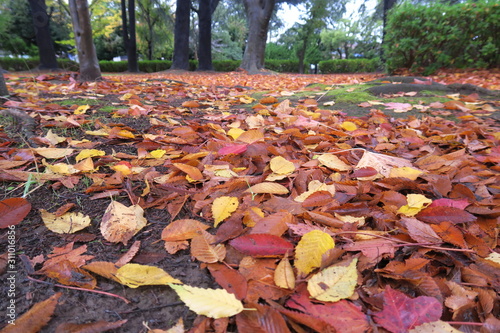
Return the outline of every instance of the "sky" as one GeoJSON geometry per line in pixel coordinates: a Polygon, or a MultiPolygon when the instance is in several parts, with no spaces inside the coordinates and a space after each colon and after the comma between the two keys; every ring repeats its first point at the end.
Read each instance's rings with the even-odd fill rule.
{"type": "MultiPolygon", "coordinates": [[[[278,12],[278,16],[282,19],[286,26],[278,33],[282,33],[292,26],[296,22],[300,21],[300,16],[303,14],[304,8],[303,6],[295,6],[284,4],[278,12]]],[[[355,17],[360,5],[366,0],[350,0],[349,1],[346,7],[347,9],[346,13],[343,17],[348,17],[352,14],[354,18],[355,17]]],[[[377,0],[367,0],[367,4],[366,4],[368,12],[372,11],[376,7],[377,0]]]]}

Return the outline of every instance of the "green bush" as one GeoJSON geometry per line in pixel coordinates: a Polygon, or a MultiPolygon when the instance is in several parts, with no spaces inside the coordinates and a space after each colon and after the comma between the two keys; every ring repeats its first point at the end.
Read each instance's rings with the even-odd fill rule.
{"type": "Polygon", "coordinates": [[[236,60],[222,60],[220,61],[213,61],[213,66],[215,71],[220,72],[228,72],[235,71],[240,66],[241,62],[242,61],[236,60]]]}
{"type": "Polygon", "coordinates": [[[429,74],[442,67],[453,68],[491,68],[500,66],[500,30],[499,26],[500,18],[500,5],[498,1],[483,0],[450,5],[436,2],[431,5],[413,5],[409,2],[405,2],[389,11],[386,38],[384,46],[387,64],[387,69],[391,72],[400,68],[408,68],[415,71],[422,69],[425,74],[429,74]]]}
{"type": "MultiPolygon", "coordinates": [[[[299,61],[297,60],[283,60],[280,59],[276,60],[265,60],[265,68],[272,71],[283,73],[298,73],[299,71],[299,61]]],[[[304,66],[307,70],[309,64],[305,63],[304,66]]]]}
{"type": "Polygon", "coordinates": [[[380,59],[337,59],[335,60],[331,60],[323,61],[319,62],[319,68],[320,72],[324,74],[335,73],[348,73],[369,72],[373,72],[380,68],[380,59]]]}
{"type": "MultiPolygon", "coordinates": [[[[28,71],[36,68],[40,63],[39,58],[12,58],[7,57],[3,58],[0,58],[0,64],[3,69],[9,71],[28,71]]],[[[78,70],[78,64],[75,62],[68,59],[57,59],[58,64],[59,68],[69,71],[73,71],[78,70]]]]}

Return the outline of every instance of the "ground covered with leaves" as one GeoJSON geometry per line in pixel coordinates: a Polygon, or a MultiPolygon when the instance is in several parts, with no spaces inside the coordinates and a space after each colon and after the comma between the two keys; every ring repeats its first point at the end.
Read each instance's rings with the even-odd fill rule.
{"type": "Polygon", "coordinates": [[[171,72],[142,75],[106,75],[100,82],[80,83],[72,73],[32,75],[21,73],[5,75],[11,93],[0,108],[0,285],[1,332],[331,332],[500,332],[500,250],[498,242],[500,208],[500,72],[442,72],[428,78],[384,78],[382,74],[330,75],[247,75],[243,73],[193,73],[171,72]]]}

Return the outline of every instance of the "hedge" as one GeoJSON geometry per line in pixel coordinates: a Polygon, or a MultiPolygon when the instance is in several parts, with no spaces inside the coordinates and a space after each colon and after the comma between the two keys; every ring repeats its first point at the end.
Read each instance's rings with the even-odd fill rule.
{"type": "Polygon", "coordinates": [[[380,65],[380,59],[337,59],[324,61],[319,62],[319,70],[322,74],[337,73],[346,73],[369,72],[373,72],[379,69],[380,65]]]}
{"type": "Polygon", "coordinates": [[[440,68],[491,68],[500,66],[500,5],[498,1],[483,0],[450,5],[436,2],[431,5],[413,5],[409,2],[405,2],[389,11],[386,38],[384,46],[388,72],[401,68],[406,68],[423,71],[427,75],[440,68]]]}

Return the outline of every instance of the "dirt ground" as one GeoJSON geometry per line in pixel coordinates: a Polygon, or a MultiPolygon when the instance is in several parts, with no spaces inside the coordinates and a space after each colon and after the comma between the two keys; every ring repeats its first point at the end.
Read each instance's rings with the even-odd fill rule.
{"type": "MultiPolygon", "coordinates": [[[[74,240],[76,246],[87,245],[86,254],[94,256],[94,261],[116,262],[127,250],[133,241],[141,240],[141,249],[131,262],[157,266],[169,272],[173,277],[193,286],[208,288],[218,287],[208,270],[200,268],[200,263],[195,261],[186,249],[174,255],[168,254],[159,240],[162,230],[172,221],[166,209],[147,208],[144,213],[149,224],[131,240],[128,246],[108,242],[100,235],[99,224],[110,200],[90,200],[91,194],[85,194],[86,185],[79,183],[73,190],[64,187],[54,188],[49,182],[41,185],[34,184],[28,197],[33,209],[22,223],[16,227],[17,238],[16,247],[16,312],[19,316],[37,303],[48,298],[56,292],[63,292],[52,320],[40,332],[55,332],[60,323],[85,323],[99,321],[113,322],[126,319],[127,323],[111,332],[147,332],[147,327],[167,329],[172,326],[182,317],[186,328],[191,327],[196,317],[179,299],[173,290],[166,286],[148,286],[135,289],[98,277],[98,288],[103,291],[121,296],[129,300],[129,305],[119,298],[78,290],[72,290],[57,286],[51,280],[35,273],[42,265],[31,266],[29,259],[42,255],[46,258],[55,247],[61,247],[74,240]],[[59,235],[49,231],[42,221],[39,209],[52,211],[69,202],[75,203],[83,214],[91,216],[92,226],[74,235],[59,235]]],[[[113,118],[113,113],[103,109],[121,103],[116,94],[98,98],[93,117],[104,123],[121,123],[141,133],[156,133],[147,116],[113,118]]],[[[0,143],[13,140],[22,145],[23,140],[19,121],[2,123],[0,143]]],[[[328,108],[354,116],[362,116],[369,113],[370,108],[359,106],[359,101],[335,103],[328,108]]],[[[23,183],[1,181],[0,186],[0,200],[10,197],[22,197],[25,188],[23,183]]],[[[131,146],[110,140],[103,140],[94,148],[112,152],[129,152],[131,146]]],[[[9,287],[5,281],[9,273],[5,271],[0,273],[0,310],[8,307],[6,295],[9,287]]],[[[322,89],[309,89],[302,95],[287,97],[294,103],[311,96],[319,96],[326,91],[322,89]]],[[[183,208],[176,219],[192,218],[208,223],[187,208],[183,208]]],[[[184,94],[169,99],[169,107],[176,108],[190,98],[184,94]]],[[[46,99],[58,99],[57,103],[76,98],[70,96],[66,99],[61,96],[44,92],[40,96],[46,99]]],[[[0,254],[5,253],[7,238],[5,230],[0,231],[0,254]]],[[[199,115],[186,113],[182,115],[184,122],[200,121],[199,115]]],[[[36,127],[36,135],[42,136],[51,128],[57,132],[57,127],[36,127]]],[[[13,147],[0,144],[0,154],[7,154],[13,147]]],[[[414,103],[427,97],[424,92],[410,98],[414,103]]],[[[238,106],[236,112],[251,112],[249,106],[238,106]]],[[[4,327],[9,319],[3,314],[0,318],[0,327],[4,327]]],[[[417,111],[407,114],[391,114],[396,117],[419,115],[417,111]]],[[[73,139],[90,138],[82,132],[75,130],[78,135],[73,139]]],[[[131,204],[127,197],[123,195],[117,199],[125,204],[131,204]]],[[[319,102],[335,101],[335,97],[324,96],[319,102]]],[[[138,182],[133,190],[140,191],[145,184],[138,182]]],[[[140,99],[147,99],[147,92],[138,94],[140,99]]],[[[435,110],[445,116],[450,113],[446,110],[435,110]]],[[[491,102],[498,111],[500,104],[491,102]]],[[[492,96],[484,96],[485,99],[494,100],[492,96]]]]}

